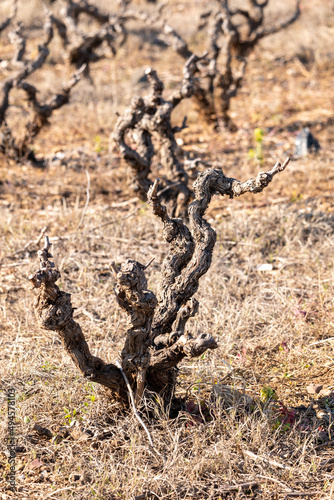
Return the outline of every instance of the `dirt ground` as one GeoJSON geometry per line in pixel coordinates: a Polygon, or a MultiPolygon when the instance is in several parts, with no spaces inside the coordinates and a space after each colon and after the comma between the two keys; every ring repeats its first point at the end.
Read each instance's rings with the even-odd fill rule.
{"type": "MultiPolygon", "coordinates": [[[[177,391],[187,402],[176,419],[168,419],[157,403],[145,421],[159,455],[149,447],[146,434],[131,412],[126,414],[104,397],[103,388],[82,378],[55,333],[39,329],[32,311],[34,296],[27,278],[38,266],[39,236],[44,227],[53,245],[52,253],[61,272],[61,289],[71,293],[76,317],[94,354],[113,362],[121,350],[128,321],[116,302],[110,262],[132,258],[144,263],[155,257],[147,272],[149,288],[156,292],[167,245],[163,240],[161,223],[130,190],[127,183],[129,173],[110,137],[119,113],[123,112],[134,95],[144,95],[148,87],[140,80],[147,66],[156,68],[169,94],[180,81],[183,62],[171,49],[151,44],[145,25],[130,24],[128,40],[117,53],[91,65],[91,81],[83,78],[73,90],[70,103],[52,115],[51,124],[34,140],[34,153],[49,160],[45,170],[0,156],[0,385],[1,392],[0,455],[0,499],[216,499],[223,498],[286,499],[295,498],[334,499],[334,298],[334,112],[334,3],[329,0],[303,1],[301,17],[291,28],[265,39],[251,54],[241,90],[232,103],[231,114],[238,131],[214,130],[200,120],[191,100],[184,101],[172,117],[178,125],[187,114],[189,127],[179,134],[183,148],[204,160],[221,167],[226,175],[245,180],[291,155],[291,163],[260,195],[248,195],[232,200],[216,196],[206,215],[218,235],[210,271],[202,277],[196,296],[200,303],[199,314],[189,322],[192,333],[209,332],[218,340],[219,348],[196,359],[181,362],[177,391]],[[16,394],[16,493],[9,491],[7,392],[13,387],[16,394]],[[322,147],[319,151],[302,158],[293,158],[296,134],[307,125],[322,147]],[[262,162],[252,157],[255,128],[263,129],[262,162]]],[[[197,20],[207,1],[168,1],[170,20],[194,46],[205,42],[196,39],[196,22],[184,23],[185,17],[197,20]]],[[[66,78],[60,45],[56,40],[47,64],[30,78],[46,97],[66,78]]],[[[28,49],[34,51],[40,35],[43,13],[40,3],[30,0],[19,6],[18,16],[30,27],[28,49]]],[[[30,116],[23,94],[13,92],[8,122],[19,135],[21,122],[30,116]]],[[[291,1],[271,1],[268,23],[291,9],[291,1]]],[[[12,47],[3,33],[0,44],[1,59],[10,58],[12,47]]],[[[98,5],[110,10],[110,2],[105,0],[98,5]]],[[[3,18],[11,4],[4,0],[3,18]]],[[[148,4],[139,0],[132,3],[143,8],[148,4]]]]}

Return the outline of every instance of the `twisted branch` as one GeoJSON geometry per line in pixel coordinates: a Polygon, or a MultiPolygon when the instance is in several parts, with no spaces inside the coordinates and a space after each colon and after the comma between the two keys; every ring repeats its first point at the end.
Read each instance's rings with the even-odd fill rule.
{"type": "Polygon", "coordinates": [[[48,46],[52,39],[53,33],[51,18],[49,14],[48,14],[45,22],[43,28],[44,35],[41,43],[38,48],[38,54],[33,60],[25,62],[20,69],[15,72],[2,82],[0,86],[0,95],[2,94],[0,101],[0,126],[2,125],[5,119],[5,115],[9,105],[9,94],[12,88],[20,83],[20,82],[42,66],[45,62],[49,52],[48,46]]]}
{"type": "Polygon", "coordinates": [[[37,94],[38,90],[32,85],[24,81],[19,83],[18,87],[26,92],[29,102],[33,109],[34,113],[33,120],[26,125],[27,132],[23,142],[23,148],[28,149],[28,144],[32,138],[36,137],[43,127],[49,124],[49,119],[54,111],[60,108],[69,102],[70,93],[74,86],[78,83],[85,68],[85,65],[71,76],[70,80],[65,84],[63,86],[61,92],[53,95],[45,104],[41,104],[37,98],[37,94]]]}
{"type": "Polygon", "coordinates": [[[45,244],[43,249],[38,252],[40,263],[40,270],[28,277],[32,285],[31,288],[37,289],[38,293],[33,305],[36,318],[40,326],[44,329],[57,331],[66,350],[69,354],[75,364],[80,370],[85,377],[110,389],[114,395],[122,399],[126,402],[126,386],[120,370],[114,364],[107,364],[100,358],[92,355],[90,351],[80,326],[73,318],[73,310],[70,294],[60,291],[56,283],[60,276],[60,272],[55,268],[54,263],[49,260],[52,256],[49,251],[50,245],[48,237],[45,237],[45,244]]]}
{"type": "MultiPolygon", "coordinates": [[[[289,18],[267,28],[263,26],[265,15],[264,9],[268,4],[268,0],[261,2],[254,0],[249,0],[247,9],[242,8],[232,9],[228,0],[219,0],[217,10],[216,8],[202,14],[200,29],[206,28],[208,33],[208,47],[206,56],[197,67],[193,96],[196,102],[200,113],[208,123],[216,123],[220,118],[226,127],[235,128],[228,114],[231,99],[236,96],[238,91],[241,86],[247,64],[247,59],[251,51],[261,39],[286,28],[295,22],[300,14],[300,0],[297,0],[295,10],[289,18]],[[219,108],[220,115],[217,119],[216,100],[219,108]],[[238,15],[244,18],[244,23],[239,23],[238,15]],[[245,22],[247,27],[243,30],[245,22]]],[[[184,39],[170,26],[163,21],[163,38],[183,59],[187,59],[193,55],[184,39]]]]}
{"type": "Polygon", "coordinates": [[[79,80],[81,74],[85,68],[81,68],[72,75],[70,79],[62,88],[61,92],[55,94],[46,102],[42,104],[37,96],[38,90],[31,84],[24,80],[35,71],[43,66],[49,53],[48,46],[53,38],[52,17],[51,13],[47,11],[47,17],[43,28],[44,34],[42,43],[39,47],[39,54],[31,61],[24,61],[25,47],[25,40],[22,35],[22,24],[19,24],[15,31],[11,33],[11,42],[16,46],[16,50],[13,60],[14,64],[20,66],[19,70],[15,72],[3,82],[1,86],[2,96],[0,103],[0,123],[1,127],[0,142],[0,151],[9,157],[19,161],[23,159],[30,159],[35,165],[44,163],[37,161],[30,147],[33,138],[35,138],[43,127],[49,124],[49,119],[54,111],[69,103],[70,93],[79,80]],[[28,101],[33,110],[33,119],[26,124],[26,130],[23,139],[18,142],[13,135],[12,130],[6,125],[5,118],[9,105],[9,94],[13,87],[21,89],[27,94],[28,101]]]}
{"type": "Polygon", "coordinates": [[[160,162],[164,169],[165,173],[163,180],[162,191],[164,201],[172,206],[173,215],[178,216],[184,214],[191,198],[192,193],[188,186],[188,176],[183,165],[178,158],[178,146],[174,135],[186,126],[184,121],[182,127],[171,127],[171,115],[176,106],[185,98],[191,97],[194,90],[194,75],[196,71],[197,63],[201,58],[193,56],[186,62],[183,73],[183,79],[179,89],[167,100],[162,97],[164,85],[154,70],[150,68],[145,72],[151,87],[151,92],[143,98],[133,98],[131,105],[117,121],[113,135],[113,139],[118,146],[122,157],[129,165],[133,174],[131,187],[145,202],[148,189],[152,183],[150,177],[152,161],[155,152],[153,142],[153,136],[157,137],[159,141],[160,162]],[[129,131],[133,131],[136,138],[136,149],[129,146],[126,141],[126,137],[129,131]]]}
{"type": "Polygon", "coordinates": [[[209,169],[199,174],[194,185],[195,200],[189,206],[189,222],[190,233],[185,230],[186,226],[180,220],[167,218],[164,211],[159,205],[154,187],[148,192],[148,199],[153,209],[154,213],[160,217],[164,225],[164,238],[170,245],[169,252],[163,263],[163,276],[158,295],[158,302],[152,326],[152,333],[151,337],[153,341],[157,337],[163,336],[173,331],[173,324],[182,305],[186,303],[197,292],[200,277],[207,272],[211,264],[213,250],[216,239],[216,234],[212,227],[203,217],[214,194],[226,195],[232,198],[248,192],[259,193],[270,183],[276,174],[283,171],[289,162],[289,157],[283,164],[277,163],[271,170],[259,173],[256,177],[244,182],[231,178],[226,177],[221,169],[209,169]],[[178,263],[173,268],[173,262],[178,263]]]}
{"type": "Polygon", "coordinates": [[[203,217],[214,194],[227,195],[231,198],[248,192],[255,193],[261,192],[271,181],[276,174],[283,171],[288,163],[288,158],[282,166],[279,162],[270,170],[258,174],[256,178],[243,182],[226,177],[220,169],[208,169],[199,175],[194,185],[195,199],[189,208],[190,229],[179,219],[170,219],[157,194],[158,180],[153,184],[148,194],[148,198],[154,213],[163,221],[165,238],[170,245],[170,251],[163,263],[163,278],[158,298],[147,287],[145,271],[152,261],[145,265],[133,260],[127,260],[118,270],[115,264],[111,264],[116,280],[115,292],[118,303],[128,314],[130,326],[126,333],[125,343],[121,355],[121,369],[91,354],[79,324],[74,320],[70,294],[60,291],[56,283],[61,275],[51,261],[50,244],[46,236],[44,249],[39,251],[40,269],[29,277],[33,288],[37,289],[37,296],[33,306],[38,322],[44,329],[58,331],[65,348],[83,375],[108,388],[124,405],[128,404],[126,389],[128,383],[130,394],[135,391],[135,402],[139,403],[145,389],[157,392],[163,399],[166,406],[172,401],[177,377],[177,366],[183,358],[198,357],[207,350],[219,347],[210,333],[200,333],[195,339],[186,329],[186,322],[198,311],[198,302],[192,297],[198,288],[200,278],[210,267],[216,236],[215,232],[203,217]]]}
{"type": "Polygon", "coordinates": [[[132,19],[147,20],[147,15],[143,13],[127,9],[125,4],[119,13],[111,13],[103,12],[100,8],[95,5],[91,4],[86,0],[62,0],[61,19],[55,16],[52,17],[53,22],[56,27],[64,45],[69,63],[79,69],[84,63],[86,66],[85,75],[89,76],[89,64],[105,56],[97,52],[104,42],[108,45],[113,55],[115,55],[118,48],[123,45],[127,37],[127,32],[125,26],[126,22],[132,19]],[[85,14],[97,22],[100,26],[95,32],[86,33],[79,28],[79,20],[81,14],[85,14]]]}

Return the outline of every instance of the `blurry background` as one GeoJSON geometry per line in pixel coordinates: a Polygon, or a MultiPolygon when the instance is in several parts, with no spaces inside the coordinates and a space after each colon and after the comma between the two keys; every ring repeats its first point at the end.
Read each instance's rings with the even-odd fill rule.
{"type": "MultiPolygon", "coordinates": [[[[134,96],[145,95],[149,89],[143,77],[146,67],[154,67],[165,84],[165,96],[172,94],[181,80],[184,61],[171,48],[160,42],[160,29],[142,19],[126,23],[128,36],[114,56],[108,47],[100,47],[106,56],[90,64],[90,78],[83,76],[71,92],[70,103],[55,111],[32,145],[36,157],[48,160],[44,169],[0,155],[0,328],[1,390],[15,387],[17,396],[18,473],[19,498],[190,498],[221,498],[220,486],[258,481],[259,485],[249,493],[255,498],[284,498],[277,491],[315,491],[314,498],[333,498],[333,471],[329,462],[333,444],[333,323],[334,169],[333,70],[334,2],[329,0],[302,1],[300,18],[288,28],[262,40],[250,55],[241,88],[231,102],[230,115],[238,130],[214,129],[201,120],[191,100],[184,100],[172,116],[178,126],[187,114],[189,126],[178,135],[181,147],[211,164],[216,163],[229,176],[245,180],[291,155],[293,160],[262,194],[231,200],[216,197],[206,215],[218,235],[211,269],[201,280],[197,296],[201,306],[198,315],[189,322],[193,333],[210,332],[219,342],[219,350],[207,353],[199,360],[184,361],[180,370],[180,393],[199,404],[211,402],[212,386],[226,383],[253,398],[253,413],[232,405],[214,420],[194,420],[186,413],[177,423],[161,419],[151,430],[156,446],[166,455],[169,467],[159,467],[146,446],[146,437],[131,418],[118,414],[102,397],[102,389],[82,379],[54,333],[39,330],[32,312],[33,293],[29,290],[27,276],[38,267],[39,234],[49,234],[56,263],[62,273],[61,288],[71,293],[75,312],[93,353],[113,362],[122,347],[127,320],[116,304],[109,264],[131,258],[144,262],[156,257],[148,272],[149,287],[156,292],[162,261],[168,249],[162,238],[160,221],[154,219],[147,205],[135,197],[127,185],[129,173],[110,137],[119,113],[123,113],[134,96]],[[321,144],[320,152],[301,157],[294,156],[296,135],[306,126],[321,144]],[[50,429],[54,436],[65,427],[65,438],[47,440],[32,430],[35,422],[50,429]],[[282,467],[247,458],[244,448],[260,456],[273,457],[282,467]],[[269,388],[274,391],[281,407],[262,406],[269,388]],[[37,457],[44,465],[30,466],[37,457]],[[261,141],[257,141],[255,130],[261,129],[261,141]]],[[[164,6],[164,16],[198,54],[206,49],[206,31],[197,31],[201,13],[209,8],[206,1],[170,1],[164,6]]],[[[29,77],[43,103],[73,74],[59,36],[55,33],[45,65],[29,77]]],[[[15,22],[23,21],[27,57],[35,58],[42,35],[45,14],[40,1],[19,1],[15,22]]],[[[12,90],[6,122],[18,138],[32,115],[23,90],[12,90]]],[[[0,75],[3,82],[11,74],[14,49],[8,38],[9,27],[0,34],[0,75]]],[[[266,11],[266,25],[291,15],[295,6],[289,0],[271,1],[266,11]]],[[[0,466],[5,474],[1,484],[2,498],[13,498],[7,489],[6,422],[2,417],[0,466]]],[[[155,12],[158,5],[140,0],[127,5],[137,11],[155,12]]],[[[102,11],[115,12],[122,8],[116,1],[91,1],[102,11]]],[[[98,28],[98,24],[83,14],[79,27],[87,33],[98,28]]],[[[0,1],[1,23],[12,10],[12,1],[0,1]]],[[[58,16],[62,5],[57,0],[47,6],[58,16]]],[[[5,395],[1,412],[6,415],[5,395]]]]}

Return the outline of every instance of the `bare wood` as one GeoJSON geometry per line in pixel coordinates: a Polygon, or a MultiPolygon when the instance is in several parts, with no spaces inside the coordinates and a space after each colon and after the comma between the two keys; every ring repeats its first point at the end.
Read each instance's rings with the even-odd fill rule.
{"type": "Polygon", "coordinates": [[[267,6],[268,2],[266,2],[260,6],[261,15],[257,22],[255,18],[247,17],[249,25],[249,39],[241,41],[240,46],[241,52],[253,47],[257,42],[263,38],[276,33],[288,27],[296,21],[299,17],[301,12],[300,9],[300,0],[297,0],[294,12],[292,14],[290,17],[270,27],[266,28],[262,26],[263,19],[264,15],[262,10],[267,6]]]}
{"type": "MultiPolygon", "coordinates": [[[[208,350],[218,348],[217,342],[208,331],[194,337],[187,329],[187,321],[197,313],[199,305],[194,295],[198,288],[200,279],[210,268],[216,234],[204,216],[214,194],[226,195],[232,198],[248,192],[255,193],[261,192],[272,180],[275,175],[283,171],[289,163],[288,158],[282,166],[279,162],[270,170],[259,173],[256,177],[243,182],[225,176],[222,170],[210,168],[199,174],[194,186],[195,200],[189,205],[189,227],[180,219],[170,217],[158,196],[159,180],[155,180],[147,195],[154,214],[162,220],[164,240],[171,246],[162,266],[162,276],[158,296],[148,289],[145,272],[151,261],[145,264],[129,259],[119,267],[111,263],[116,283],[114,290],[119,305],[128,315],[129,323],[121,356],[121,369],[113,364],[108,364],[98,357],[92,355],[79,324],[74,320],[70,294],[60,291],[55,282],[60,278],[60,273],[51,260],[50,241],[46,236],[44,248],[39,253],[40,269],[29,277],[32,286],[37,292],[34,308],[39,325],[44,329],[58,331],[65,348],[83,375],[108,388],[115,397],[128,406],[127,392],[134,393],[134,405],[139,405],[145,389],[158,393],[167,407],[173,402],[178,364],[185,358],[197,357],[208,350]]],[[[163,86],[156,73],[150,71],[154,97],[162,94],[163,86]]],[[[272,460],[262,459],[277,466],[272,460]]],[[[244,452],[253,458],[251,452],[244,452]]]]}
{"type": "Polygon", "coordinates": [[[147,191],[150,185],[150,181],[148,177],[150,173],[151,165],[151,161],[154,154],[154,150],[150,134],[143,130],[138,132],[138,151],[131,148],[126,142],[125,136],[129,130],[135,130],[145,114],[145,105],[143,99],[139,98],[132,100],[130,106],[118,120],[113,133],[113,140],[117,143],[122,157],[130,167],[133,173],[131,188],[140,198],[145,200],[147,191]]]}
{"type": "Polygon", "coordinates": [[[248,450],[242,450],[242,453],[247,456],[256,461],[262,461],[266,462],[275,467],[288,470],[291,470],[291,467],[285,465],[280,463],[275,460],[266,457],[262,457],[258,455],[257,455],[252,452],[248,450]]]}
{"type": "MultiPolygon", "coordinates": [[[[49,53],[48,46],[52,39],[53,35],[52,25],[50,15],[51,14],[47,13],[46,20],[43,27],[43,35],[42,42],[39,46],[37,55],[32,61],[20,61],[20,69],[12,73],[0,86],[0,128],[0,151],[16,160],[27,156],[31,153],[32,158],[34,158],[33,152],[27,150],[23,140],[23,144],[18,144],[15,139],[10,128],[9,128],[5,122],[5,118],[9,105],[9,97],[12,87],[19,86],[21,82],[44,64],[49,53]]],[[[22,54],[16,54],[16,57],[23,58],[23,50],[22,54]]],[[[24,44],[20,42],[22,50],[24,44]]]]}
{"type": "Polygon", "coordinates": [[[172,346],[159,351],[152,356],[150,362],[150,368],[151,372],[158,369],[159,371],[174,367],[185,357],[191,358],[201,356],[207,349],[215,349],[219,347],[213,337],[209,334],[202,333],[196,338],[194,338],[190,335],[182,335],[172,346]]]}
{"type": "MultiPolygon", "coordinates": [[[[248,192],[259,193],[270,183],[275,175],[283,171],[289,163],[288,158],[282,166],[279,162],[270,170],[259,173],[256,177],[243,182],[225,176],[220,168],[209,168],[199,174],[193,186],[195,200],[188,206],[189,226],[181,219],[170,216],[159,195],[159,178],[152,182],[147,197],[153,212],[162,222],[164,239],[169,245],[169,251],[162,264],[162,276],[157,298],[147,287],[146,271],[151,262],[144,264],[128,258],[119,268],[113,261],[111,267],[116,282],[114,290],[119,305],[127,314],[129,323],[121,356],[121,369],[91,354],[80,325],[74,320],[70,294],[60,291],[56,283],[61,274],[51,260],[50,243],[46,237],[44,248],[39,252],[40,269],[29,277],[33,288],[37,289],[37,297],[33,306],[38,322],[44,329],[58,331],[65,348],[83,375],[110,389],[114,397],[128,405],[127,390],[134,393],[134,402],[138,405],[146,389],[160,395],[166,408],[173,402],[179,362],[186,358],[193,358],[219,346],[209,331],[193,336],[187,328],[188,320],[197,313],[199,305],[194,296],[199,286],[200,279],[210,268],[213,250],[216,240],[216,233],[204,217],[213,195],[218,194],[232,198],[248,192]]],[[[192,67],[199,62],[198,58],[190,58],[186,66],[184,88],[178,89],[169,101],[163,98],[164,84],[153,69],[146,71],[151,85],[151,93],[143,99],[136,99],[131,107],[119,121],[116,132],[125,155],[135,164],[138,160],[144,168],[150,167],[149,156],[153,150],[151,135],[158,131],[170,149],[169,160],[172,156],[175,140],[170,122],[170,117],[174,104],[191,92],[192,67]],[[128,127],[142,134],[140,146],[136,152],[126,144],[124,135],[128,127]]],[[[30,92],[32,101],[36,101],[36,93],[33,87],[25,86],[26,92],[30,92]]],[[[172,160],[174,174],[181,172],[183,167],[172,160]]]]}
{"type": "Polygon", "coordinates": [[[45,240],[44,248],[38,252],[40,263],[40,270],[29,276],[32,287],[39,290],[34,305],[34,311],[39,324],[43,329],[58,331],[63,344],[73,361],[80,370],[84,377],[88,378],[112,390],[113,394],[125,400],[126,389],[122,375],[118,368],[112,364],[107,364],[99,358],[91,354],[89,348],[79,324],[73,320],[73,309],[70,294],[60,291],[56,283],[60,276],[60,272],[55,267],[54,263],[50,261],[53,255],[49,252],[50,244],[48,237],[46,235],[45,240]]]}
{"type": "Polygon", "coordinates": [[[5,119],[5,115],[9,104],[9,94],[12,88],[39,68],[44,64],[49,53],[48,46],[53,36],[52,23],[48,14],[43,29],[44,33],[43,40],[38,49],[38,55],[32,60],[27,62],[18,70],[1,83],[0,90],[2,96],[0,99],[0,126],[2,125],[5,119]]]}
{"type": "Polygon", "coordinates": [[[122,353],[122,365],[128,375],[129,372],[136,372],[137,367],[146,367],[149,359],[146,346],[157,301],[155,295],[149,290],[147,290],[147,281],[144,272],[144,266],[133,260],[127,260],[121,267],[117,275],[117,283],[115,289],[116,298],[120,306],[127,312],[131,326],[127,332],[127,336],[122,353]]]}
{"type": "Polygon", "coordinates": [[[173,48],[182,58],[186,60],[190,58],[194,54],[190,50],[186,42],[169,24],[165,23],[163,27],[163,32],[165,36],[164,39],[168,41],[173,48]]]}
{"type": "Polygon", "coordinates": [[[27,143],[37,136],[43,127],[49,124],[49,119],[54,111],[60,108],[69,102],[70,92],[79,81],[82,73],[85,68],[84,66],[77,71],[73,73],[69,81],[65,84],[63,86],[60,93],[55,94],[42,105],[37,98],[37,89],[32,85],[22,80],[18,85],[18,88],[20,88],[26,92],[29,102],[33,108],[34,114],[32,121],[27,124],[27,132],[22,147],[27,147],[27,143]]]}
{"type": "Polygon", "coordinates": [[[90,3],[86,0],[62,0],[61,18],[52,16],[53,23],[56,27],[66,49],[66,53],[69,63],[78,68],[86,64],[85,75],[89,76],[90,63],[98,60],[105,55],[97,52],[104,42],[106,42],[114,56],[119,47],[123,45],[127,37],[126,22],[132,19],[136,19],[147,20],[147,14],[128,9],[124,6],[119,12],[113,13],[104,12],[98,7],[90,3]],[[85,14],[95,21],[100,24],[99,28],[92,32],[86,33],[79,28],[79,19],[81,14],[85,14]]]}

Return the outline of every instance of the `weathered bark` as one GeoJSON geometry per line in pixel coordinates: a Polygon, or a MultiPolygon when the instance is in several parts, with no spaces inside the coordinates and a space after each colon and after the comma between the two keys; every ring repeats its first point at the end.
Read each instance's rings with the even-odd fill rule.
{"type": "Polygon", "coordinates": [[[49,260],[52,256],[49,251],[50,245],[48,238],[46,236],[44,249],[38,252],[40,263],[40,270],[29,276],[33,288],[38,289],[38,293],[34,304],[34,308],[39,325],[44,329],[57,331],[66,350],[69,354],[76,365],[85,377],[104,386],[112,391],[113,395],[122,399],[126,402],[126,387],[120,371],[114,364],[107,364],[99,358],[92,355],[90,351],[79,324],[73,320],[73,310],[70,294],[60,291],[55,282],[60,278],[60,273],[55,267],[54,263],[49,260]]]}
{"type": "Polygon", "coordinates": [[[171,123],[171,115],[176,106],[184,99],[190,97],[194,92],[193,78],[199,58],[192,56],[185,64],[182,81],[179,89],[167,101],[162,95],[165,86],[154,70],[150,68],[145,72],[151,86],[151,92],[143,98],[134,98],[131,105],[117,121],[113,135],[113,139],[119,148],[122,157],[130,167],[132,172],[131,187],[145,202],[147,198],[147,192],[152,182],[150,178],[152,162],[155,152],[153,140],[156,136],[159,145],[160,163],[163,168],[162,188],[160,194],[164,202],[169,205],[173,216],[184,216],[192,196],[192,191],[188,186],[188,175],[178,157],[179,148],[174,135],[186,126],[185,119],[181,127],[173,127],[171,123]],[[136,148],[131,147],[126,143],[127,135],[130,131],[134,132],[136,148]]]}
{"type": "MultiPolygon", "coordinates": [[[[295,11],[289,18],[270,27],[264,27],[265,15],[265,8],[268,4],[269,0],[261,2],[254,0],[248,0],[248,7],[233,9],[229,6],[229,0],[218,1],[218,7],[203,14],[200,29],[206,28],[208,35],[208,46],[206,55],[197,66],[197,71],[194,83],[195,90],[193,96],[200,114],[206,122],[216,125],[222,124],[226,127],[234,129],[235,127],[229,115],[231,100],[237,93],[242,84],[243,79],[247,64],[247,59],[251,51],[261,39],[286,28],[296,21],[300,14],[300,0],[297,0],[295,11]],[[240,16],[245,22],[240,24],[240,16]]],[[[193,53],[189,48],[185,40],[168,24],[164,22],[163,31],[164,40],[184,59],[188,59],[193,53]]]]}
{"type": "Polygon", "coordinates": [[[154,155],[154,150],[151,135],[148,131],[142,129],[139,125],[146,111],[146,107],[143,98],[134,98],[131,103],[130,107],[125,111],[124,115],[119,118],[116,124],[113,137],[119,148],[122,157],[130,167],[133,175],[131,181],[131,188],[142,200],[146,200],[146,194],[152,181],[148,178],[151,171],[151,162],[154,155]],[[136,130],[137,134],[137,151],[126,144],[126,135],[129,130],[136,130]]]}
{"type": "Polygon", "coordinates": [[[70,93],[74,86],[79,82],[81,73],[85,70],[84,67],[75,72],[67,83],[62,88],[61,92],[54,95],[43,104],[40,103],[37,98],[37,89],[32,85],[22,80],[18,85],[18,87],[26,92],[29,102],[33,109],[34,115],[31,121],[26,126],[27,132],[23,141],[23,148],[27,149],[31,140],[37,136],[43,127],[49,124],[49,119],[54,111],[60,108],[69,102],[70,97],[70,93]]]}
{"type": "Polygon", "coordinates": [[[155,295],[149,290],[147,290],[147,282],[144,271],[147,267],[133,260],[127,260],[122,266],[120,271],[116,273],[117,284],[115,288],[115,292],[118,303],[127,313],[130,319],[131,327],[128,331],[124,347],[121,354],[122,360],[122,367],[128,379],[133,384],[136,380],[136,401],[140,400],[144,390],[146,381],[146,372],[149,364],[150,358],[149,346],[148,342],[153,316],[157,301],[155,295]]]}
{"type": "Polygon", "coordinates": [[[272,170],[260,174],[255,178],[243,183],[234,179],[226,177],[220,169],[209,169],[199,174],[194,185],[195,200],[189,205],[189,229],[179,220],[169,218],[166,213],[159,207],[160,203],[156,196],[156,185],[151,189],[148,195],[149,202],[153,205],[153,212],[160,217],[164,225],[164,238],[171,245],[170,250],[163,264],[163,275],[158,295],[158,302],[152,327],[152,339],[170,332],[181,306],[186,303],[197,291],[200,277],[207,272],[211,264],[212,254],[217,235],[203,216],[214,194],[226,195],[232,198],[248,192],[257,193],[262,191],[271,181],[274,175],[285,169],[288,160],[282,165],[277,163],[272,170]],[[180,245],[180,238],[184,240],[180,245]]]}
{"type": "MultiPolygon", "coordinates": [[[[145,271],[149,264],[143,265],[133,260],[128,260],[117,270],[115,263],[111,264],[116,279],[115,294],[119,304],[129,316],[129,326],[121,356],[121,367],[129,382],[138,405],[145,389],[158,393],[163,400],[166,407],[172,403],[177,376],[177,367],[183,358],[199,357],[205,350],[218,348],[217,343],[209,333],[201,333],[195,339],[186,328],[187,321],[198,311],[198,302],[193,297],[198,288],[200,277],[208,271],[216,238],[215,232],[203,217],[214,193],[233,197],[247,192],[258,193],[266,187],[277,173],[284,170],[289,160],[282,165],[278,163],[271,170],[258,174],[258,176],[243,183],[226,177],[220,169],[209,169],[199,175],[194,187],[196,197],[189,207],[190,229],[179,219],[170,218],[157,195],[158,181],[154,182],[147,196],[154,212],[163,222],[165,239],[170,245],[170,250],[163,263],[163,276],[158,298],[147,287],[145,271]]],[[[29,277],[33,287],[38,290],[34,306],[35,315],[41,328],[58,331],[65,348],[83,375],[109,389],[115,398],[127,405],[127,390],[122,371],[113,364],[108,364],[100,358],[92,355],[79,325],[73,318],[73,309],[69,293],[60,292],[56,282],[61,275],[50,260],[49,242],[47,236],[44,249],[39,251],[40,269],[29,277]]]]}

